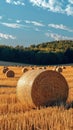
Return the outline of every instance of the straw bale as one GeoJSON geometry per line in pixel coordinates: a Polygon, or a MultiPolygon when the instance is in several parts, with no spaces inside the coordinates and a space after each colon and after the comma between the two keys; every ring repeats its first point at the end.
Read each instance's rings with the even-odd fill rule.
{"type": "Polygon", "coordinates": [[[37,67],[35,68],[39,70],[40,69],[45,69],[47,68],[43,66],[41,67],[37,67]]]}
{"type": "Polygon", "coordinates": [[[42,67],[45,69],[46,69],[46,67],[42,67]]]}
{"type": "Polygon", "coordinates": [[[30,67],[29,70],[34,70],[34,67],[30,67]]]}
{"type": "Polygon", "coordinates": [[[63,71],[62,67],[57,67],[56,70],[57,72],[61,73],[63,71]]]}
{"type": "Polygon", "coordinates": [[[44,67],[43,65],[42,69],[46,69],[45,65],[44,67]]]}
{"type": "Polygon", "coordinates": [[[9,68],[4,66],[4,68],[2,70],[3,73],[6,73],[9,69],[9,68]]]}
{"type": "Polygon", "coordinates": [[[18,100],[23,104],[27,104],[27,105],[32,107],[49,105],[50,104],[57,101],[61,102],[66,101],[66,100],[68,96],[68,85],[64,77],[59,73],[55,71],[49,70],[30,70],[24,74],[20,78],[17,83],[17,90],[16,88],[17,96],[18,100]]]}
{"type": "Polygon", "coordinates": [[[64,66],[62,66],[62,69],[66,69],[66,67],[64,66]]]}
{"type": "Polygon", "coordinates": [[[37,68],[40,69],[42,69],[42,67],[37,68]]]}
{"type": "Polygon", "coordinates": [[[33,70],[34,70],[34,67],[30,68],[33,70]]]}
{"type": "Polygon", "coordinates": [[[56,71],[57,67],[58,66],[54,66],[52,70],[56,71]]]}
{"type": "Polygon", "coordinates": [[[24,67],[23,69],[22,67],[22,72],[24,73],[28,71],[28,68],[24,67]]]}
{"type": "Polygon", "coordinates": [[[14,71],[13,70],[9,70],[6,72],[6,76],[9,77],[14,77],[15,75],[14,71]]]}

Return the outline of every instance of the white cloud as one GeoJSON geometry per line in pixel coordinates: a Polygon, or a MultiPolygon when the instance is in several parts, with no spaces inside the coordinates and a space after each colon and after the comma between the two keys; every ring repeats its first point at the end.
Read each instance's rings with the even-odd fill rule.
{"type": "Polygon", "coordinates": [[[70,37],[61,35],[54,33],[50,32],[52,33],[46,33],[45,35],[48,37],[53,39],[54,40],[73,40],[73,37],[70,37]]]}
{"type": "Polygon", "coordinates": [[[72,15],[73,17],[73,5],[72,7],[69,3],[66,7],[65,11],[67,15],[72,15]]]}
{"type": "Polygon", "coordinates": [[[18,0],[19,1],[13,1],[13,4],[18,5],[24,5],[22,6],[26,5],[22,2],[18,0]]]}
{"type": "Polygon", "coordinates": [[[67,1],[71,4],[73,4],[73,0],[69,0],[67,1]]]}
{"type": "Polygon", "coordinates": [[[16,23],[20,23],[22,21],[20,20],[16,20],[16,23]]]}
{"type": "Polygon", "coordinates": [[[34,21],[30,22],[36,26],[44,26],[42,23],[34,21]]]}
{"type": "Polygon", "coordinates": [[[22,28],[27,28],[29,27],[21,24],[15,23],[0,23],[3,25],[7,27],[13,28],[17,29],[15,28],[22,29],[20,28],[24,29],[22,28]]]}
{"type": "Polygon", "coordinates": [[[31,21],[25,20],[25,23],[29,24],[33,24],[35,26],[41,26],[41,27],[45,26],[43,23],[35,21],[31,21]]]}
{"type": "Polygon", "coordinates": [[[30,2],[30,4],[31,2],[33,6],[36,6],[47,9],[50,11],[54,12],[63,13],[68,15],[72,15],[73,17],[73,0],[66,0],[68,1],[62,0],[46,0],[48,1],[44,0],[29,0],[30,2]]]}
{"type": "Polygon", "coordinates": [[[35,31],[39,32],[40,30],[37,28],[35,28],[35,31]]]}
{"type": "Polygon", "coordinates": [[[8,34],[0,33],[0,38],[7,39],[5,40],[10,39],[15,39],[17,38],[13,36],[8,34]]]}
{"type": "Polygon", "coordinates": [[[31,22],[32,21],[25,20],[25,23],[30,24],[31,22]]]}
{"type": "Polygon", "coordinates": [[[56,29],[59,29],[71,32],[73,32],[73,30],[62,24],[48,24],[48,26],[56,29]]]}
{"type": "Polygon", "coordinates": [[[2,23],[2,25],[13,28],[21,28],[21,25],[16,23],[2,23]]]}
{"type": "Polygon", "coordinates": [[[11,4],[17,5],[21,5],[24,6],[25,5],[24,0],[15,0],[17,1],[13,0],[6,0],[6,3],[11,4]]]}
{"type": "Polygon", "coordinates": [[[2,16],[0,16],[0,21],[2,18],[2,16]]]}
{"type": "Polygon", "coordinates": [[[48,0],[46,3],[46,0],[30,0],[30,1],[33,5],[34,6],[35,5],[41,7],[46,8],[51,11],[56,12],[60,12],[61,11],[62,12],[63,11],[61,7],[62,5],[62,3],[60,1],[56,0],[48,0]]]}
{"type": "Polygon", "coordinates": [[[5,0],[7,1],[5,2],[10,4],[11,2],[11,0],[5,0]]]}

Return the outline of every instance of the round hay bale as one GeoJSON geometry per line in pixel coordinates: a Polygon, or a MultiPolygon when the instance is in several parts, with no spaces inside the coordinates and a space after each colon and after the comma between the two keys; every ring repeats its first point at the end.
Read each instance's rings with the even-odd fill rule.
{"type": "Polygon", "coordinates": [[[56,71],[57,67],[58,66],[54,66],[52,70],[55,71],[56,71]]]}
{"type": "Polygon", "coordinates": [[[45,65],[44,67],[43,65],[42,69],[46,69],[45,65]]]}
{"type": "Polygon", "coordinates": [[[62,69],[66,69],[66,67],[64,66],[62,66],[62,69]]]}
{"type": "Polygon", "coordinates": [[[40,69],[42,69],[42,67],[37,68],[40,69]]]}
{"type": "Polygon", "coordinates": [[[28,69],[24,67],[22,70],[23,74],[24,73],[28,71],[28,69]]]}
{"type": "Polygon", "coordinates": [[[14,77],[15,75],[14,71],[10,70],[9,69],[6,73],[6,76],[9,77],[14,77]]]}
{"type": "Polygon", "coordinates": [[[49,70],[31,70],[27,72],[21,77],[20,78],[17,83],[17,90],[16,88],[17,93],[17,97],[20,101],[23,104],[27,104],[27,105],[32,107],[39,106],[45,106],[49,105],[54,102],[59,101],[66,101],[66,100],[68,96],[68,85],[64,77],[59,73],[55,71],[49,70]]]}
{"type": "Polygon", "coordinates": [[[33,70],[34,70],[34,67],[30,68],[33,70]]]}
{"type": "Polygon", "coordinates": [[[57,67],[56,70],[56,71],[60,73],[64,70],[60,67],[57,67]]]}
{"type": "Polygon", "coordinates": [[[30,67],[29,70],[34,70],[34,67],[30,67]]]}
{"type": "Polygon", "coordinates": [[[46,69],[45,65],[43,68],[44,69],[46,69]]]}
{"type": "Polygon", "coordinates": [[[3,70],[1,71],[5,74],[9,69],[9,68],[4,66],[3,70]]]}

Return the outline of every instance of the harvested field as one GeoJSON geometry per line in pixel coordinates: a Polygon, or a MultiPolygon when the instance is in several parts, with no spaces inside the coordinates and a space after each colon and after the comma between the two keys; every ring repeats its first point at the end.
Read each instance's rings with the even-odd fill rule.
{"type": "MultiPolygon", "coordinates": [[[[32,109],[32,108],[27,106],[27,104],[22,105],[17,98],[16,93],[16,89],[17,83],[20,77],[23,75],[22,70],[23,67],[21,66],[8,66],[9,69],[14,71],[15,73],[15,77],[10,77],[12,78],[6,77],[6,76],[2,71],[3,66],[0,66],[0,130],[73,130],[73,108],[67,109],[62,105],[60,106],[52,106],[45,108],[47,107],[43,107],[32,109]]],[[[69,66],[66,66],[66,67],[61,73],[65,78],[68,84],[69,88],[69,92],[67,102],[72,102],[73,100],[73,67],[69,66]]],[[[53,70],[53,66],[46,66],[46,70],[53,70]]],[[[28,67],[27,67],[28,69],[30,68],[28,67]]],[[[35,68],[34,66],[35,70],[37,67],[35,68]]]]}

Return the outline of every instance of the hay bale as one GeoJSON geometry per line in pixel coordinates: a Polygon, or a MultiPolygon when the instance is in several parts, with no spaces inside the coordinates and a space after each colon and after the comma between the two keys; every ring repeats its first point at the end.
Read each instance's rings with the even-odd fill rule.
{"type": "Polygon", "coordinates": [[[57,67],[56,70],[57,72],[61,73],[63,71],[62,67],[57,67]]]}
{"type": "Polygon", "coordinates": [[[55,71],[49,70],[31,70],[29,71],[24,74],[23,75],[18,81],[17,86],[17,90],[16,88],[17,93],[17,97],[23,105],[24,104],[28,104],[26,105],[34,107],[37,106],[43,106],[47,105],[46,106],[50,104],[55,101],[55,102],[58,101],[66,101],[66,100],[68,96],[68,86],[66,81],[64,77],[59,73],[55,71]]]}
{"type": "Polygon", "coordinates": [[[3,73],[5,74],[9,69],[9,68],[4,66],[2,70],[3,73]]]}
{"type": "Polygon", "coordinates": [[[29,70],[34,70],[34,67],[30,67],[29,70]]]}
{"type": "Polygon", "coordinates": [[[37,68],[40,69],[42,69],[42,67],[37,68]]]}
{"type": "Polygon", "coordinates": [[[56,71],[57,67],[58,66],[54,66],[52,70],[55,71],[56,71]]]}
{"type": "Polygon", "coordinates": [[[15,75],[14,71],[10,70],[9,69],[6,73],[6,76],[9,77],[14,77],[15,75]]]}
{"type": "Polygon", "coordinates": [[[62,69],[66,69],[66,67],[64,66],[62,66],[62,69]]]}
{"type": "Polygon", "coordinates": [[[46,69],[45,65],[43,68],[44,69],[46,69]]]}
{"type": "Polygon", "coordinates": [[[34,70],[34,67],[30,68],[33,70],[34,70]]]}
{"type": "Polygon", "coordinates": [[[42,69],[46,69],[45,65],[44,67],[43,65],[42,69]]]}
{"type": "Polygon", "coordinates": [[[23,74],[24,73],[28,71],[28,69],[24,67],[22,70],[23,74]]]}

